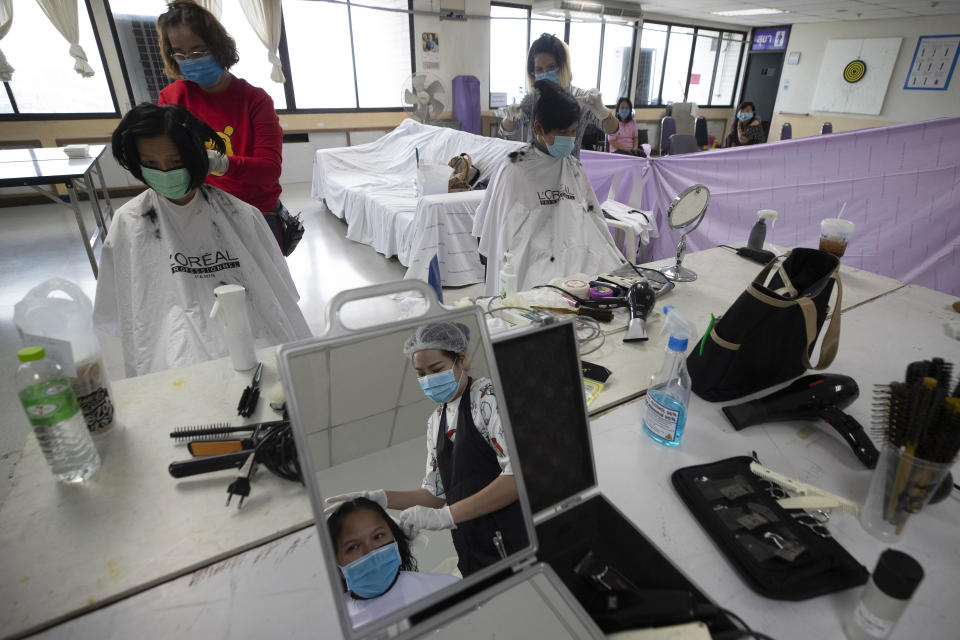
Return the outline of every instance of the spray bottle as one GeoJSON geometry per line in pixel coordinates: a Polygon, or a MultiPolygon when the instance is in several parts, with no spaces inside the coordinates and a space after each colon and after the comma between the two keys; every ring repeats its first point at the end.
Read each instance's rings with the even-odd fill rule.
{"type": "Polygon", "coordinates": [[[695,325],[684,319],[672,306],[665,306],[664,311],[666,319],[661,335],[668,334],[669,338],[662,367],[658,373],[652,376],[645,400],[642,422],[643,430],[656,441],[667,446],[679,446],[683,434],[691,390],[691,380],[686,367],[685,353],[688,343],[697,337],[695,325]]]}
{"type": "Polygon", "coordinates": [[[747,247],[754,250],[762,250],[766,235],[766,220],[770,219],[775,222],[779,214],[774,210],[764,209],[757,211],[758,220],[751,230],[747,243],[747,247]]]}
{"type": "Polygon", "coordinates": [[[254,340],[245,301],[245,287],[236,284],[220,285],[214,289],[216,299],[210,314],[211,319],[219,315],[223,324],[224,334],[230,353],[234,369],[238,371],[246,371],[256,366],[257,362],[254,351],[254,340]]]}

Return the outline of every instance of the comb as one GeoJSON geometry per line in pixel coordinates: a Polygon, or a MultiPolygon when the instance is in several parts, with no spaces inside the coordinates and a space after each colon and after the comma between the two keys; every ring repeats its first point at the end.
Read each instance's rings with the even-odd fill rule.
{"type": "Polygon", "coordinates": [[[276,421],[274,422],[257,423],[235,427],[226,422],[180,427],[170,432],[170,437],[181,443],[191,440],[213,440],[222,439],[224,435],[246,432],[251,432],[261,425],[266,428],[283,421],[276,421]]]}

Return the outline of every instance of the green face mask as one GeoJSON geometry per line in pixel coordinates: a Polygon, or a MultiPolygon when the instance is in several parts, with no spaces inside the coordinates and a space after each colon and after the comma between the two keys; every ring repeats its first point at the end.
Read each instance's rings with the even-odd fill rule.
{"type": "Polygon", "coordinates": [[[174,200],[182,198],[190,191],[191,176],[185,167],[164,171],[151,168],[141,165],[141,170],[144,181],[153,189],[167,198],[174,200]]]}

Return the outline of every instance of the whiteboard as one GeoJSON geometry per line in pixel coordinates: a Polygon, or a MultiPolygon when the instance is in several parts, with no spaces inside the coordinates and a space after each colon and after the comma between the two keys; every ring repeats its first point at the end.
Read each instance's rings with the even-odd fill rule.
{"type": "Polygon", "coordinates": [[[877,115],[881,112],[885,96],[903,38],[889,38],[829,40],[826,46],[811,110],[818,111],[877,115]],[[862,60],[866,65],[866,72],[858,82],[850,83],[844,79],[844,67],[853,60],[862,60]]]}

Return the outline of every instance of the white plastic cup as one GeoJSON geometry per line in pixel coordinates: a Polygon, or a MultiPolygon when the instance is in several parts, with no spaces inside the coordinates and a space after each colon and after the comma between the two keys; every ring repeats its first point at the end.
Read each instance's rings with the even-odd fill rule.
{"type": "Polygon", "coordinates": [[[844,255],[846,248],[855,226],[853,222],[839,218],[829,218],[821,220],[821,229],[819,249],[831,253],[839,258],[844,255]]]}
{"type": "Polygon", "coordinates": [[[915,457],[887,443],[883,448],[872,478],[867,498],[860,512],[860,523],[871,535],[888,543],[894,543],[898,541],[910,516],[920,511],[929,501],[954,463],[935,463],[915,457]]]}

